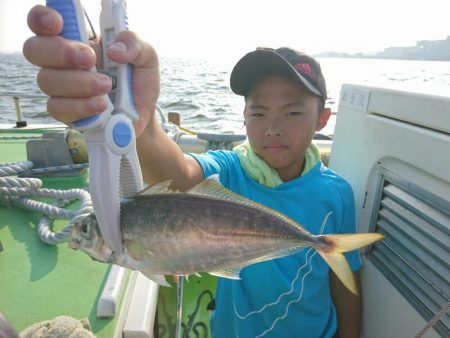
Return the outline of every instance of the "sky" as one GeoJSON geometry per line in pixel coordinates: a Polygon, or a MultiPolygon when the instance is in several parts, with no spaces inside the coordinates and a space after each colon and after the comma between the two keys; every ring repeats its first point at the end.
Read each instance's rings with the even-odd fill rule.
{"type": "MultiPolygon", "coordinates": [[[[130,29],[136,31],[140,37],[151,43],[161,56],[177,56],[207,59],[237,58],[259,46],[272,47],[289,46],[313,54],[328,51],[353,53],[358,52],[376,52],[392,46],[414,46],[418,40],[443,40],[450,34],[450,22],[448,15],[449,0],[432,0],[422,1],[400,0],[203,0],[127,0],[130,29]]],[[[45,4],[44,0],[0,0],[0,52],[21,51],[23,42],[32,35],[26,23],[26,16],[29,9],[36,4],[45,4]]],[[[84,0],[82,2],[97,29],[101,0],[84,0]]]]}

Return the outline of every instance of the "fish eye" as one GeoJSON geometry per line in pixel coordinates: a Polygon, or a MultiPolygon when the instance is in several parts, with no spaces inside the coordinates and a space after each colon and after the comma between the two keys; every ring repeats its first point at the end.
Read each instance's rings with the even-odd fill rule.
{"type": "Polygon", "coordinates": [[[88,229],[89,229],[87,224],[84,223],[83,225],[82,223],[81,230],[82,235],[86,236],[87,234],[88,236],[88,229]]]}

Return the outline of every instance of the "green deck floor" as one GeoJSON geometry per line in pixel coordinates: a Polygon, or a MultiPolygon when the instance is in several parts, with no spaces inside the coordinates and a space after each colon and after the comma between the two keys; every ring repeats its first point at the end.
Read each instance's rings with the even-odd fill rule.
{"type": "MultiPolygon", "coordinates": [[[[100,320],[96,318],[96,309],[97,301],[109,269],[109,265],[96,263],[87,256],[69,249],[66,243],[55,245],[46,245],[39,240],[36,230],[41,214],[13,207],[7,208],[0,205],[0,237],[4,250],[0,254],[0,310],[12,323],[19,331],[36,322],[48,320],[60,315],[68,315],[79,319],[88,318],[93,331],[99,337],[113,337],[116,319],[106,319],[100,320]]],[[[14,162],[26,160],[26,139],[6,140],[1,138],[7,136],[40,136],[43,130],[9,132],[4,130],[0,132],[0,163],[14,162]]],[[[85,176],[68,179],[57,179],[45,181],[46,187],[64,189],[76,187],[85,180],[85,176]]],[[[62,220],[55,222],[56,230],[63,227],[67,221],[62,220]]],[[[69,207],[76,208],[78,203],[74,203],[69,207]]]]}
{"type": "MultiPolygon", "coordinates": [[[[96,262],[90,259],[86,254],[69,249],[65,243],[54,246],[43,244],[35,233],[41,214],[13,207],[9,208],[0,206],[0,238],[4,249],[0,254],[0,310],[19,331],[38,321],[48,320],[60,315],[68,315],[79,319],[88,318],[93,332],[99,337],[113,338],[118,315],[113,319],[96,319],[97,302],[109,270],[109,265],[96,262]]],[[[183,315],[184,327],[189,327],[188,337],[209,337],[209,318],[210,312],[206,307],[215,291],[216,279],[208,275],[201,278],[191,277],[184,285],[185,293],[183,315]]],[[[172,338],[175,327],[176,309],[176,288],[167,288],[161,287],[158,302],[158,321],[155,338],[172,338]]],[[[0,163],[14,162],[26,160],[26,140],[4,140],[3,136],[40,136],[43,130],[21,131],[0,130],[0,163]]],[[[55,179],[45,181],[46,187],[61,189],[78,187],[85,182],[86,176],[67,179],[55,179]]],[[[67,221],[56,221],[55,226],[57,231],[65,225],[67,221]]],[[[77,202],[69,207],[77,208],[77,202]]]]}

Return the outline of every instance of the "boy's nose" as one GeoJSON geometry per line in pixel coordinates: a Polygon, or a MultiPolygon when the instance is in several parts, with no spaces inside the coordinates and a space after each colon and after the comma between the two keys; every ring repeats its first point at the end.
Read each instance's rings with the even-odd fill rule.
{"type": "Polygon", "coordinates": [[[266,136],[282,136],[283,134],[283,127],[280,122],[274,121],[270,123],[269,124],[266,129],[266,136]]]}

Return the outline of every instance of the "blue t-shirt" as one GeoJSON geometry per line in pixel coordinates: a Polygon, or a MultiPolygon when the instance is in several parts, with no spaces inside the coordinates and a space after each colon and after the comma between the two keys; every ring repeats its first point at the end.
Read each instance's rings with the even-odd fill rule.
{"type": "MultiPolygon", "coordinates": [[[[310,338],[328,338],[335,334],[337,327],[337,321],[335,309],[331,299],[329,284],[329,266],[313,248],[304,248],[294,255],[255,264],[241,270],[240,280],[219,278],[216,296],[216,307],[211,320],[212,338],[229,338],[233,337],[246,338],[266,337],[281,338],[301,337],[310,338]]],[[[205,154],[191,154],[200,164],[206,177],[219,173],[221,183],[230,190],[267,206],[284,214],[297,221],[312,234],[355,233],[354,200],[352,189],[347,182],[321,163],[302,176],[273,188],[263,186],[244,172],[236,155],[230,151],[211,151],[205,154]]],[[[361,267],[360,254],[356,251],[345,255],[354,272],[361,267]]]]}

